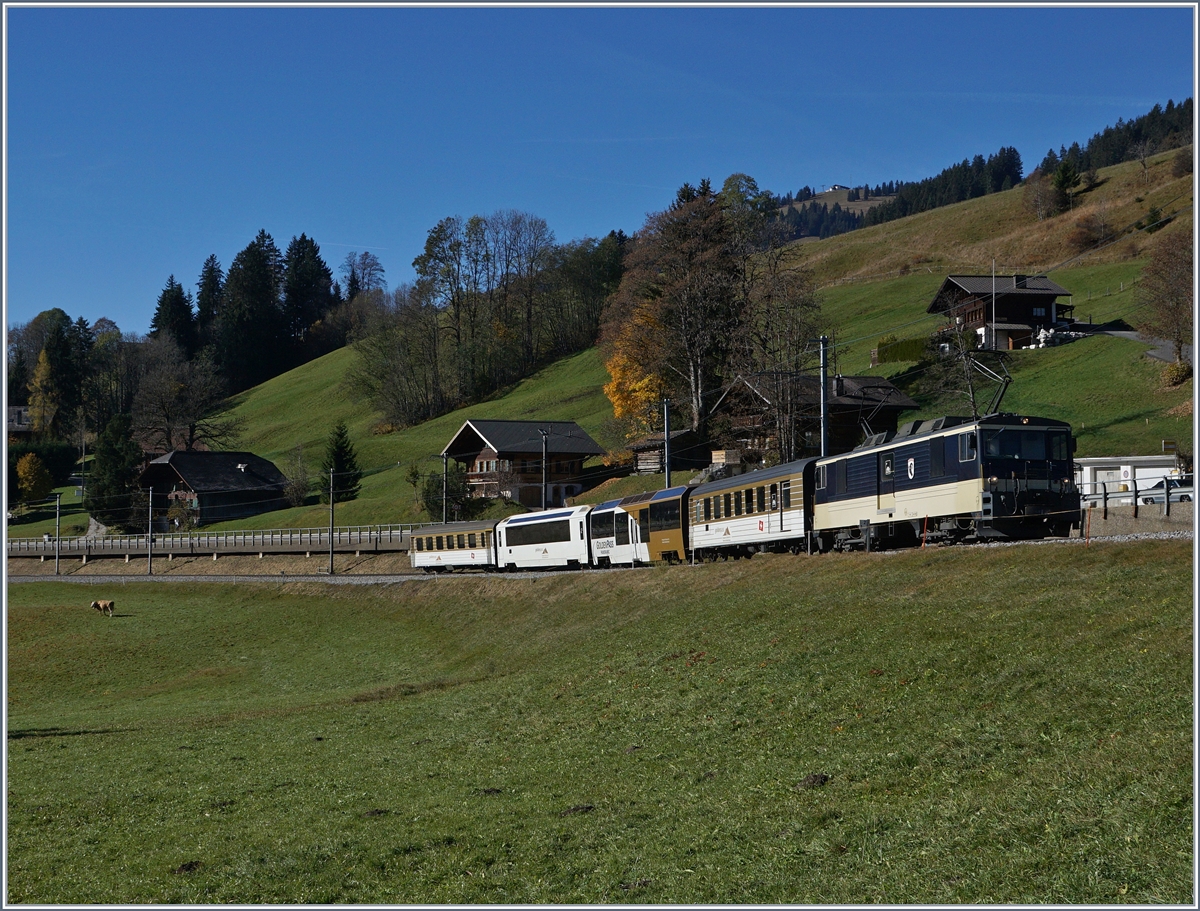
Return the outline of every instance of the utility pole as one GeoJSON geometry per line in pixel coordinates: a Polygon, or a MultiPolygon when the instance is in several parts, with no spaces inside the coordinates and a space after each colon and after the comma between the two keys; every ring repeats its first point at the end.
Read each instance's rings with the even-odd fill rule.
{"type": "Polygon", "coordinates": [[[148,523],[147,546],[147,574],[152,576],[152,552],[153,530],[153,487],[148,488],[148,523]]]}
{"type": "Polygon", "coordinates": [[[663,401],[664,429],[664,459],[665,481],[665,489],[669,489],[671,485],[670,441],[670,429],[669,408],[670,400],[664,396],[663,401]]]}
{"type": "Polygon", "coordinates": [[[55,575],[59,575],[60,551],[60,511],[61,493],[55,492],[56,504],[55,559],[55,575]]]}
{"type": "Polygon", "coordinates": [[[823,335],[819,338],[820,346],[820,455],[824,459],[828,454],[829,421],[828,416],[828,337],[823,335]]]}
{"type": "Polygon", "coordinates": [[[330,473],[330,507],[329,530],[329,563],[328,572],[331,577],[334,573],[334,502],[335,498],[334,481],[334,470],[331,466],[330,473]]]}
{"type": "Polygon", "coordinates": [[[547,441],[549,430],[539,429],[538,431],[541,436],[542,440],[542,510],[545,511],[547,507],[547,460],[548,456],[547,449],[547,441]]]}
{"type": "Polygon", "coordinates": [[[995,313],[996,291],[995,260],[993,257],[992,266],[992,315],[991,338],[990,350],[996,350],[996,318],[995,313]]]}
{"type": "Polygon", "coordinates": [[[447,524],[448,518],[448,453],[442,453],[443,465],[443,511],[442,524],[447,524]]]}

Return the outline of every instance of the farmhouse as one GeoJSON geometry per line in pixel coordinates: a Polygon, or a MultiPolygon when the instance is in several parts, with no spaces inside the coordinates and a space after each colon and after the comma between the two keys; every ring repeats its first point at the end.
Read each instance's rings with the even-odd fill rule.
{"type": "MultiPolygon", "coordinates": [[[[775,450],[781,433],[786,438],[783,452],[793,459],[820,455],[820,380],[818,376],[765,374],[737,377],[729,392],[732,399],[732,432],[744,449],[775,450]]],[[[884,378],[873,376],[836,376],[828,378],[826,398],[829,420],[828,453],[832,455],[853,449],[865,436],[886,431],[896,432],[899,417],[903,412],[917,407],[917,403],[884,378]]]]}
{"type": "Polygon", "coordinates": [[[1031,345],[1040,329],[1064,329],[1074,322],[1072,303],[1058,303],[1059,296],[1069,296],[1070,292],[1045,277],[1015,274],[1010,275],[950,275],[945,280],[927,309],[928,313],[944,313],[950,327],[960,318],[964,328],[979,333],[984,348],[1013,349],[1031,345]]]}
{"type": "Polygon", "coordinates": [[[165,515],[170,506],[181,502],[200,525],[250,516],[281,508],[287,505],[284,493],[286,479],[273,463],[259,456],[245,452],[175,451],[152,460],[140,476],[138,487],[154,489],[155,505],[162,504],[161,512],[155,509],[155,515],[165,515]]]}
{"type": "MultiPolygon", "coordinates": [[[[670,461],[672,470],[702,469],[709,464],[709,444],[690,429],[672,430],[670,436],[670,461]]],[[[664,433],[658,432],[648,435],[630,444],[629,448],[634,456],[634,469],[636,474],[656,474],[664,471],[664,433]]]]}
{"type": "Polygon", "coordinates": [[[545,464],[546,507],[562,505],[566,499],[583,491],[581,476],[586,459],[604,454],[604,450],[576,423],[568,421],[525,421],[472,419],[466,421],[441,453],[466,466],[468,483],[472,496],[481,497],[503,496],[529,507],[540,507],[542,503],[543,464],[545,464]]]}

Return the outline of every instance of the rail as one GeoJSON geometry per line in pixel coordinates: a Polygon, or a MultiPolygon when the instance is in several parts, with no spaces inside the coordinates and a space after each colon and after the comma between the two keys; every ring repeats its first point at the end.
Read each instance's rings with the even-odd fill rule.
{"type": "MultiPolygon", "coordinates": [[[[213,532],[154,532],[148,541],[146,534],[85,536],[55,539],[50,533],[38,538],[9,538],[6,543],[8,557],[65,555],[72,556],[173,555],[241,554],[250,553],[307,553],[328,551],[331,545],[329,528],[302,528],[213,532]]],[[[335,551],[407,552],[411,532],[417,524],[378,525],[334,527],[332,545],[335,551]]]]}

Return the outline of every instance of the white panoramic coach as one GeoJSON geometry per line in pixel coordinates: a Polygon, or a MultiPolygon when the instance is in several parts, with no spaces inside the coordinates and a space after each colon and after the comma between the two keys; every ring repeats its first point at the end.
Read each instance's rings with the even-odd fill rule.
{"type": "Polygon", "coordinates": [[[587,531],[587,516],[593,507],[587,505],[508,517],[497,523],[495,533],[496,566],[505,571],[526,568],[558,567],[579,568],[590,564],[590,555],[587,531]]]}

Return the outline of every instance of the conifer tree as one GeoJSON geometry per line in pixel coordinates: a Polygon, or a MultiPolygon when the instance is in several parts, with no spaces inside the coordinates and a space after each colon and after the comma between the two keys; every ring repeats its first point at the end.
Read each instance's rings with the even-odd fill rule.
{"type": "Polygon", "coordinates": [[[330,432],[322,465],[321,502],[329,503],[329,474],[333,472],[333,490],[336,503],[356,499],[360,491],[362,474],[353,445],[350,440],[345,422],[339,420],[330,432]]]}
{"type": "Polygon", "coordinates": [[[131,432],[131,417],[127,414],[121,413],[113,416],[97,439],[95,453],[85,497],[85,507],[90,514],[106,524],[125,524],[129,522],[132,496],[143,460],[143,454],[139,446],[133,442],[131,432]]]}
{"type": "Polygon", "coordinates": [[[150,325],[150,337],[167,338],[173,341],[189,360],[194,355],[197,345],[196,320],[191,297],[171,275],[158,300],[155,312],[150,325]]]}

